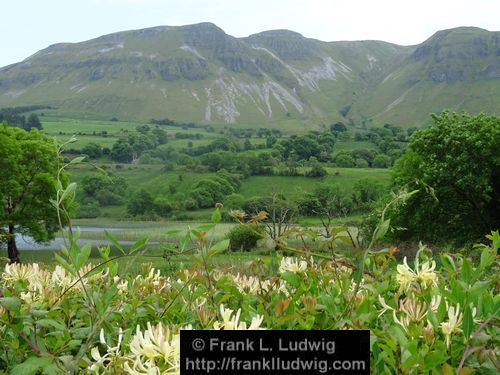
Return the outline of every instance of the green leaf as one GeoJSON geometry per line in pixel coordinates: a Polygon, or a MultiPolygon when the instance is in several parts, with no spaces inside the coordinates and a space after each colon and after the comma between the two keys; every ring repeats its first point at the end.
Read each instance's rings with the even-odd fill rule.
{"type": "Polygon", "coordinates": [[[80,163],[87,157],[85,156],[79,156],[81,157],[76,157],[71,160],[67,165],[71,165],[80,163]]]}
{"type": "Polygon", "coordinates": [[[13,367],[11,371],[10,370],[10,375],[38,375],[41,370],[43,375],[57,374],[61,374],[64,372],[60,369],[59,369],[52,359],[45,357],[29,357],[26,361],[13,367]]]}
{"type": "Polygon", "coordinates": [[[472,278],[472,273],[473,271],[470,262],[466,259],[468,258],[464,258],[462,262],[462,279],[465,283],[469,284],[472,278]]]}
{"type": "Polygon", "coordinates": [[[490,283],[484,282],[481,283],[478,283],[474,284],[472,288],[469,291],[469,295],[468,302],[474,304],[472,305],[477,305],[479,297],[488,289],[490,283]]]}
{"type": "Polygon", "coordinates": [[[496,256],[496,251],[492,251],[488,248],[484,248],[481,254],[480,265],[480,269],[483,270],[490,266],[490,265],[494,263],[496,256]]]}
{"type": "Polygon", "coordinates": [[[379,240],[385,236],[389,228],[390,224],[390,219],[387,219],[378,226],[377,229],[376,233],[375,240],[379,240]]]}
{"type": "Polygon", "coordinates": [[[439,367],[440,365],[446,361],[447,357],[446,352],[437,350],[429,353],[425,358],[424,365],[424,369],[423,367],[424,372],[427,372],[439,367]]]}
{"type": "Polygon", "coordinates": [[[47,310],[34,310],[36,309],[30,311],[30,313],[35,317],[39,317],[47,315],[50,312],[47,310]]]}
{"type": "Polygon", "coordinates": [[[179,247],[181,250],[182,251],[186,249],[191,239],[190,233],[188,232],[180,239],[179,243],[179,247]]]}
{"type": "Polygon", "coordinates": [[[281,275],[281,278],[287,282],[292,286],[297,288],[298,287],[300,286],[301,282],[301,281],[300,277],[296,274],[292,272],[286,272],[281,275]]]}
{"type": "Polygon", "coordinates": [[[73,196],[76,190],[77,185],[74,181],[73,183],[71,183],[67,186],[62,195],[60,198],[60,203],[64,202],[68,197],[73,196]]]}
{"type": "Polygon", "coordinates": [[[54,254],[55,259],[58,264],[62,266],[65,270],[72,274],[74,274],[74,271],[72,266],[63,258],[59,255],[58,254],[54,254]]]}
{"type": "Polygon", "coordinates": [[[219,223],[221,220],[221,215],[220,208],[217,207],[212,215],[211,219],[212,223],[219,223]]]}
{"type": "Polygon", "coordinates": [[[125,251],[113,235],[111,235],[108,231],[104,230],[104,233],[108,241],[109,241],[124,255],[125,255],[125,251]]]}
{"type": "Polygon", "coordinates": [[[470,306],[466,306],[463,313],[463,322],[462,326],[463,332],[465,337],[468,338],[472,332],[473,328],[473,319],[471,310],[470,306]]]}
{"type": "Polygon", "coordinates": [[[49,328],[52,327],[56,329],[57,330],[62,331],[66,330],[66,327],[61,323],[53,319],[41,319],[36,321],[37,326],[45,328],[49,328]]]}
{"type": "Polygon", "coordinates": [[[441,254],[440,257],[441,263],[446,270],[451,273],[456,271],[456,267],[453,259],[447,254],[441,254]]]}
{"type": "Polygon", "coordinates": [[[80,250],[80,251],[76,258],[75,263],[77,269],[80,269],[88,260],[90,256],[92,247],[91,243],[86,243],[80,250]]]}
{"type": "Polygon", "coordinates": [[[228,239],[221,241],[212,246],[209,251],[209,255],[212,256],[222,252],[228,249],[230,241],[231,240],[228,239]]]}
{"type": "Polygon", "coordinates": [[[147,243],[148,242],[148,238],[146,237],[144,237],[135,242],[132,246],[129,251],[129,254],[132,254],[143,248],[147,243]]]}
{"type": "Polygon", "coordinates": [[[20,308],[22,303],[20,299],[17,297],[1,297],[0,300],[0,305],[4,307],[6,309],[10,311],[18,311],[20,308]]]}

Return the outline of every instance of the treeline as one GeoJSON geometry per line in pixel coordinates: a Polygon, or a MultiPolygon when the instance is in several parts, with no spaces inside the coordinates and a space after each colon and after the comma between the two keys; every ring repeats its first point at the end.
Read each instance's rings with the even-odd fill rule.
{"type": "Polygon", "coordinates": [[[343,130],[336,126],[325,132],[313,131],[303,135],[293,135],[289,137],[283,137],[280,132],[269,130],[265,132],[255,131],[265,137],[265,142],[255,142],[255,138],[241,139],[230,134],[226,134],[206,144],[196,146],[190,140],[185,148],[169,145],[169,139],[202,139],[202,133],[184,135],[179,133],[169,134],[159,126],[141,125],[136,128],[136,132],[131,132],[116,141],[112,148],[103,148],[96,143],[89,143],[80,152],[94,159],[105,156],[118,163],[165,164],[165,170],[171,170],[178,166],[201,172],[215,172],[220,169],[225,169],[233,173],[239,173],[245,176],[254,175],[280,175],[295,176],[300,175],[320,177],[326,174],[325,167],[357,168],[388,168],[403,154],[411,133],[399,127],[388,125],[382,128],[373,128],[361,134],[343,130]],[[335,145],[339,142],[365,142],[355,150],[335,152],[335,145]],[[366,142],[370,142],[374,146],[367,147],[366,142]],[[258,150],[256,153],[246,151],[258,150]]]}
{"type": "MultiPolygon", "coordinates": [[[[224,201],[228,196],[236,193],[240,187],[242,176],[233,174],[221,170],[213,175],[209,175],[193,184],[188,191],[178,192],[175,184],[170,184],[168,193],[152,192],[143,188],[137,190],[129,189],[125,180],[110,173],[106,175],[95,173],[84,177],[81,183],[82,188],[79,199],[80,205],[77,211],[77,216],[81,218],[93,218],[101,216],[101,207],[115,206],[125,204],[128,216],[151,219],[159,217],[170,217],[174,212],[191,211],[200,208],[212,208],[215,203],[224,201]]],[[[179,175],[179,182],[182,182],[182,175],[179,175]]]]}
{"type": "Polygon", "coordinates": [[[33,128],[41,130],[43,128],[38,116],[34,113],[32,113],[27,117],[22,113],[30,112],[42,109],[53,109],[49,106],[36,105],[31,106],[13,107],[0,109],[0,123],[5,122],[12,126],[18,127],[28,131],[33,128]]]}
{"type": "Polygon", "coordinates": [[[187,123],[179,122],[168,118],[158,119],[154,119],[154,118],[149,121],[150,124],[155,125],[163,125],[168,126],[179,127],[184,129],[195,128],[201,127],[201,126],[197,124],[192,122],[187,123]]]}

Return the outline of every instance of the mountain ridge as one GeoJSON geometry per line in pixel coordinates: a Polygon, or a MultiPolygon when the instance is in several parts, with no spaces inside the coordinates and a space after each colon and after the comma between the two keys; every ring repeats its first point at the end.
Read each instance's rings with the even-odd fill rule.
{"type": "Polygon", "coordinates": [[[222,122],[247,124],[293,122],[305,125],[342,121],[347,123],[371,125],[389,122],[407,126],[420,125],[428,119],[429,113],[448,109],[462,111],[500,113],[500,33],[472,27],[462,27],[438,31],[422,43],[412,46],[404,46],[375,40],[326,42],[309,38],[290,30],[269,30],[241,38],[232,37],[211,22],[184,26],[160,26],[114,33],[77,43],[57,43],[37,52],[21,62],[0,68],[0,107],[23,105],[50,105],[62,112],[99,114],[106,116],[142,120],[165,117],[204,123],[222,122]]]}

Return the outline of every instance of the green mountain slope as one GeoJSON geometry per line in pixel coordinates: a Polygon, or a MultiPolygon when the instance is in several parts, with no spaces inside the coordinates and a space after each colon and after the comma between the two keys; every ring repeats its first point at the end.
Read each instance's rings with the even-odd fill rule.
{"type": "Polygon", "coordinates": [[[260,124],[288,122],[300,125],[327,123],[337,121],[380,124],[390,122],[405,125],[421,124],[428,119],[428,114],[447,108],[475,113],[481,111],[500,113],[500,33],[474,28],[460,28],[439,32],[418,46],[405,47],[379,41],[325,42],[307,38],[288,30],[267,31],[244,38],[234,38],[213,24],[204,23],[179,27],[160,27],[116,33],[81,43],[53,45],[18,63],[0,69],[0,107],[39,104],[55,106],[60,113],[84,113],[140,120],[167,117],[183,121],[260,124]]]}

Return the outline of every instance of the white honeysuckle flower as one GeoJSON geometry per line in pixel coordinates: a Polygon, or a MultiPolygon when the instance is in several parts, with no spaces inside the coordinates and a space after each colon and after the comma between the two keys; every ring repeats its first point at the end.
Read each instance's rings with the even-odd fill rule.
{"type": "Polygon", "coordinates": [[[107,345],[105,340],[104,333],[104,329],[101,328],[100,333],[100,343],[104,345],[107,345]]]}
{"type": "Polygon", "coordinates": [[[441,295],[434,295],[431,300],[429,307],[433,312],[437,312],[438,309],[440,305],[442,299],[441,295]]]}
{"type": "Polygon", "coordinates": [[[59,286],[64,289],[68,288],[69,287],[73,284],[75,280],[73,279],[72,275],[68,274],[64,268],[58,265],[57,264],[52,274],[52,281],[55,285],[59,286]]]}
{"type": "Polygon", "coordinates": [[[100,343],[107,348],[105,354],[101,356],[98,348],[96,347],[91,348],[91,357],[96,361],[88,367],[88,370],[97,374],[100,373],[100,369],[103,368],[105,369],[107,365],[111,364],[116,361],[120,361],[123,357],[120,349],[123,337],[123,330],[119,327],[119,334],[118,338],[117,345],[113,347],[109,346],[106,341],[103,328],[100,332],[99,339],[100,343]]]}
{"type": "Polygon", "coordinates": [[[457,304],[456,309],[453,305],[448,307],[448,321],[440,324],[441,329],[446,339],[446,344],[448,348],[451,343],[451,335],[455,332],[462,332],[460,327],[462,323],[463,317],[460,311],[460,304],[457,304]]]}
{"type": "Polygon", "coordinates": [[[137,326],[136,333],[130,343],[130,350],[132,354],[138,357],[144,357],[146,360],[161,359],[171,367],[175,368],[179,366],[180,350],[180,339],[179,335],[171,335],[169,328],[164,328],[160,321],[154,328],[149,321],[147,324],[147,329],[142,333],[139,326],[137,326]]]}
{"type": "Polygon", "coordinates": [[[28,281],[36,276],[39,271],[39,267],[37,263],[29,264],[25,264],[13,263],[11,264],[6,264],[4,271],[2,274],[2,279],[6,281],[28,281]]]}
{"type": "Polygon", "coordinates": [[[296,273],[305,271],[307,268],[308,264],[306,260],[296,258],[292,257],[283,257],[279,269],[280,273],[291,272],[296,273]]]}
{"type": "Polygon", "coordinates": [[[93,347],[91,350],[91,355],[93,359],[97,362],[101,362],[102,360],[102,358],[97,347],[93,347]]]}
{"type": "Polygon", "coordinates": [[[222,318],[222,322],[216,321],[213,325],[214,330],[259,330],[266,329],[260,327],[263,321],[263,316],[259,315],[253,318],[251,324],[247,329],[247,323],[238,321],[240,320],[241,309],[239,309],[233,317],[233,313],[234,311],[228,308],[225,308],[222,303],[220,306],[220,313],[222,318]]]}
{"type": "Polygon", "coordinates": [[[125,294],[128,290],[128,281],[126,280],[121,280],[120,282],[116,284],[117,288],[119,294],[125,294]]]}
{"type": "Polygon", "coordinates": [[[403,328],[406,333],[409,326],[412,322],[418,323],[426,317],[427,311],[427,304],[424,302],[420,302],[414,299],[406,298],[399,301],[399,306],[397,310],[393,309],[384,303],[384,311],[388,310],[392,310],[393,316],[393,320],[403,328]]]}
{"type": "Polygon", "coordinates": [[[389,306],[386,302],[384,298],[380,295],[379,294],[378,299],[383,308],[380,312],[378,316],[378,317],[382,316],[385,312],[389,310],[391,311],[395,311],[395,309],[389,306]]]}
{"type": "Polygon", "coordinates": [[[143,361],[138,356],[133,362],[132,368],[127,361],[124,366],[125,374],[133,375],[154,375],[175,374],[180,374],[180,372],[161,372],[160,368],[157,366],[155,362],[151,360],[147,361],[143,361]]]}
{"type": "Polygon", "coordinates": [[[434,271],[437,263],[433,260],[430,262],[427,261],[423,263],[421,267],[419,267],[418,258],[417,259],[416,269],[417,275],[417,279],[424,288],[428,288],[428,287],[437,285],[437,275],[434,271]]]}
{"type": "Polygon", "coordinates": [[[425,289],[431,286],[436,286],[437,284],[438,277],[434,270],[435,270],[436,264],[434,260],[425,262],[421,265],[419,264],[418,255],[415,261],[415,271],[410,267],[407,262],[407,257],[404,257],[402,266],[401,264],[397,266],[397,273],[396,279],[399,285],[401,290],[407,291],[411,287],[413,283],[419,283],[421,287],[425,289]]]}
{"type": "Polygon", "coordinates": [[[397,266],[397,273],[396,279],[398,283],[400,286],[400,290],[408,290],[413,282],[416,280],[416,274],[409,266],[407,262],[407,257],[405,256],[403,260],[403,264],[401,266],[401,264],[397,266]]]}
{"type": "Polygon", "coordinates": [[[264,318],[262,315],[258,315],[258,316],[253,317],[250,325],[248,328],[248,330],[259,330],[264,318]]]}
{"type": "Polygon", "coordinates": [[[400,302],[400,311],[403,311],[408,317],[411,321],[418,322],[422,320],[426,316],[427,310],[427,304],[424,302],[420,302],[414,299],[406,298],[400,302]]]}

